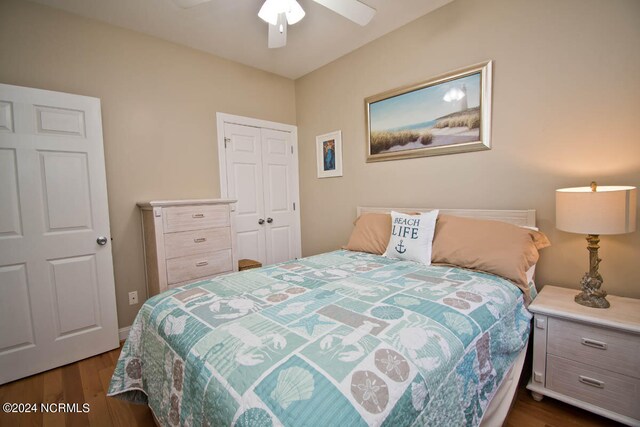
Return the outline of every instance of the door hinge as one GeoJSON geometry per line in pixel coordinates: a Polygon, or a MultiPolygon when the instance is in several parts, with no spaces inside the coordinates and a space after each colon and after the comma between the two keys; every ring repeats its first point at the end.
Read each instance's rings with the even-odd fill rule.
{"type": "Polygon", "coordinates": [[[293,154],[293,146],[289,147],[291,148],[291,154],[293,154]]]}
{"type": "Polygon", "coordinates": [[[227,147],[227,143],[230,142],[230,138],[225,137],[224,140],[224,146],[226,150],[227,147]]]}
{"type": "Polygon", "coordinates": [[[293,209],[295,212],[296,208],[296,204],[294,201],[293,205],[293,209]]]}

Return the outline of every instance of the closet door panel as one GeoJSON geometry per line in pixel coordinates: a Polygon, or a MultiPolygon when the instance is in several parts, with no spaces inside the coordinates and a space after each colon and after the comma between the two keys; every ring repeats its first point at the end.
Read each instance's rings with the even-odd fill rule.
{"type": "Polygon", "coordinates": [[[291,147],[291,133],[267,129],[262,129],[262,140],[263,186],[265,205],[266,224],[265,232],[267,263],[271,264],[290,260],[295,258],[294,243],[297,221],[294,211],[292,196],[293,179],[298,179],[294,177],[293,166],[293,155],[291,147]]]}
{"type": "Polygon", "coordinates": [[[225,136],[228,197],[237,200],[235,213],[238,259],[253,259],[267,265],[268,260],[266,254],[263,176],[261,128],[225,123],[225,136]]]}

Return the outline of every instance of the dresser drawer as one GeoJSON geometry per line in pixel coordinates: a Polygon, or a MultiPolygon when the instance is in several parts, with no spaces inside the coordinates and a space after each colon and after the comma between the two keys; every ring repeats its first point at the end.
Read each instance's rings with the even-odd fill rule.
{"type": "Polygon", "coordinates": [[[229,227],[208,229],[192,231],[171,233],[165,235],[165,255],[167,259],[199,254],[213,252],[231,247],[231,232],[229,227]]]}
{"type": "Polygon", "coordinates": [[[203,281],[207,281],[216,277],[227,274],[232,273],[234,272],[230,270],[231,271],[227,271],[220,273],[214,275],[201,277],[194,279],[188,280],[183,282],[179,282],[167,285],[168,289],[172,289],[183,286],[188,285],[186,284],[197,283],[203,281]]]}
{"type": "Polygon", "coordinates": [[[548,354],[547,361],[546,388],[562,394],[635,419],[640,419],[640,380],[628,377],[599,368],[548,354]]]}
{"type": "Polygon", "coordinates": [[[577,323],[555,318],[549,318],[548,325],[548,353],[592,365],[601,366],[611,371],[640,378],[640,336],[604,328],[577,323]]]}
{"type": "Polygon", "coordinates": [[[164,232],[168,233],[184,231],[197,230],[209,228],[225,227],[229,227],[229,207],[226,205],[196,206],[172,207],[163,209],[164,232]]]}
{"type": "Polygon", "coordinates": [[[233,270],[232,257],[232,253],[231,249],[226,249],[217,252],[170,259],[166,261],[168,284],[173,284],[203,277],[217,274],[233,270]]]}

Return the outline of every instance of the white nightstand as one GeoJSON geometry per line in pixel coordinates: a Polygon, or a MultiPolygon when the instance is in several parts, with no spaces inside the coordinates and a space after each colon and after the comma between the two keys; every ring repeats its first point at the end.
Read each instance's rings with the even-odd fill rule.
{"type": "Polygon", "coordinates": [[[606,309],[596,309],[583,306],[573,302],[578,290],[546,286],[528,308],[534,315],[534,341],[532,377],[527,386],[536,401],[548,396],[629,425],[640,426],[640,300],[611,296],[607,297],[612,307],[606,309]]]}

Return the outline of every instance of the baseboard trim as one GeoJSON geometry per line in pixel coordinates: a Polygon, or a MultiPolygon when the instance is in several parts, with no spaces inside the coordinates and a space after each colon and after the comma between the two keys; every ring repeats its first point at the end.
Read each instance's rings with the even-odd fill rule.
{"type": "Polygon", "coordinates": [[[126,326],[128,327],[120,328],[119,331],[119,340],[122,341],[126,340],[128,336],[131,326],[126,326]]]}

